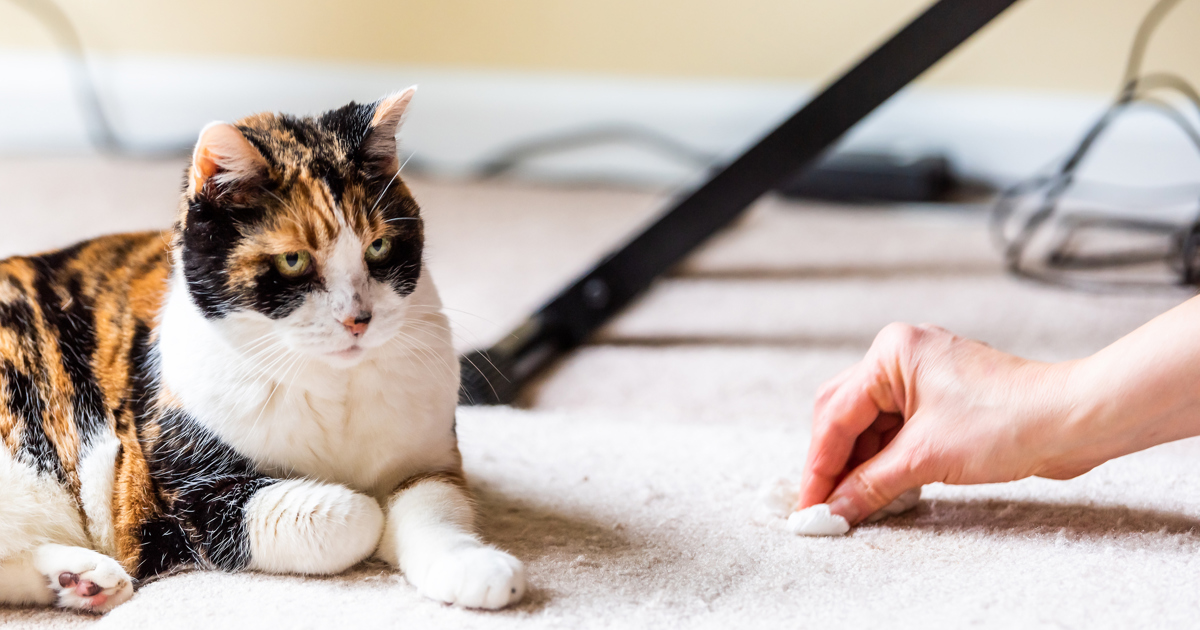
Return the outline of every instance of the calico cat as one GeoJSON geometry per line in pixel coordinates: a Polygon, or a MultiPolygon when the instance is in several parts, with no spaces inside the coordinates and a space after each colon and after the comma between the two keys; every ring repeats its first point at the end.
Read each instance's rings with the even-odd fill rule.
{"type": "Polygon", "coordinates": [[[186,174],[177,222],[169,232],[106,236],[59,251],[0,262],[0,575],[0,604],[49,604],[103,613],[131,598],[134,581],[180,567],[310,574],[337,574],[373,554],[399,568],[422,595],[464,607],[499,608],[520,600],[526,587],[523,565],[510,555],[481,542],[472,529],[473,509],[464,480],[454,431],[459,369],[439,297],[423,261],[423,224],[417,204],[400,177],[395,135],[414,88],[369,105],[352,104],[311,119],[262,113],[232,124],[214,123],[202,130],[186,174]]]}

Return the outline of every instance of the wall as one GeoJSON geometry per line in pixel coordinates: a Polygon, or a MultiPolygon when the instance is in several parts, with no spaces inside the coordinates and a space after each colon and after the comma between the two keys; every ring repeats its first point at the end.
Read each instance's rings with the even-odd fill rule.
{"type": "MultiPolygon", "coordinates": [[[[59,0],[92,51],[123,54],[278,58],[411,66],[671,77],[821,81],[929,4],[927,0],[542,0],[349,0],[318,2],[299,0],[105,0],[59,0]]],[[[1023,0],[983,34],[932,72],[928,82],[937,85],[1109,93],[1117,83],[1134,28],[1153,0],[1023,0]]],[[[1192,36],[1200,22],[1200,0],[1186,0],[1175,11],[1152,50],[1152,65],[1194,71],[1200,56],[1200,38],[1192,36]]],[[[45,49],[50,41],[42,27],[15,5],[42,0],[0,0],[0,48],[45,49]]]]}
{"type": "MultiPolygon", "coordinates": [[[[413,165],[448,174],[471,174],[482,162],[529,139],[616,125],[653,130],[719,159],[733,155],[791,112],[818,87],[927,5],[929,0],[594,0],[345,0],[333,2],[266,0],[58,0],[82,34],[105,108],[122,134],[141,146],[187,146],[208,120],[232,120],[254,111],[316,112],[420,82],[421,90],[402,135],[406,152],[417,152],[413,165]]],[[[962,173],[999,182],[1014,181],[1045,166],[1073,145],[1104,108],[1119,81],[1135,28],[1154,0],[1023,0],[851,133],[842,149],[947,154],[962,173]]],[[[43,26],[18,7],[46,0],[0,0],[0,155],[87,150],[87,139],[67,68],[43,26]]],[[[1200,165],[1195,148],[1163,118],[1149,115],[1117,125],[1092,165],[1104,180],[1195,182],[1200,165]]],[[[678,183],[704,174],[705,168],[626,142],[539,159],[521,172],[535,177],[678,183]]],[[[1200,85],[1200,0],[1185,0],[1170,15],[1150,51],[1148,67],[1173,69],[1200,85]]]]}

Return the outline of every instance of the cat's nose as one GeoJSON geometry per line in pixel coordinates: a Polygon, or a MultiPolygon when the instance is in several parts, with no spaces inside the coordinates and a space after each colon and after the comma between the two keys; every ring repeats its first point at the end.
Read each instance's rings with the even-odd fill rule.
{"type": "Polygon", "coordinates": [[[369,324],[372,319],[371,313],[364,311],[355,316],[348,317],[341,321],[342,324],[346,330],[356,337],[358,337],[365,333],[369,324]]]}

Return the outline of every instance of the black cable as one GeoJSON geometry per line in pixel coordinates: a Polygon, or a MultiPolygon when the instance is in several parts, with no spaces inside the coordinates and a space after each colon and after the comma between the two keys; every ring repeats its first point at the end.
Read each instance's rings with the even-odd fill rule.
{"type": "Polygon", "coordinates": [[[624,123],[597,124],[577,130],[550,134],[527,140],[519,141],[497,152],[495,156],[484,161],[475,171],[476,178],[485,179],[495,178],[513,171],[522,164],[542,156],[607,144],[624,144],[639,145],[690,166],[698,168],[707,168],[715,163],[718,156],[696,149],[653,129],[624,123]]]}
{"type": "Polygon", "coordinates": [[[1141,68],[1148,45],[1154,32],[1167,14],[1178,5],[1181,0],[1160,0],[1147,13],[1136,32],[1131,51],[1127,59],[1127,63],[1122,82],[1125,90],[1131,91],[1138,81],[1141,68]]]}
{"type": "Polygon", "coordinates": [[[1067,216],[1057,226],[1065,232],[1050,249],[1045,262],[1052,271],[1036,271],[1023,266],[1026,249],[1037,235],[1057,213],[1062,198],[1070,188],[1078,183],[1077,171],[1097,141],[1120,115],[1135,105],[1148,107],[1172,121],[1200,151],[1200,132],[1190,119],[1169,102],[1157,96],[1162,92],[1172,93],[1191,104],[1200,116],[1200,95],[1184,78],[1168,73],[1140,74],[1146,50],[1154,32],[1168,13],[1181,0],[1160,0],[1144,17],[1134,38],[1119,92],[1113,103],[1088,130],[1076,146],[1051,174],[1038,176],[1014,185],[1002,193],[994,204],[990,224],[993,240],[1002,251],[1008,270],[1015,275],[1047,283],[1090,291],[1111,291],[1115,289],[1162,289],[1162,283],[1096,281],[1070,277],[1062,272],[1083,269],[1103,269],[1165,261],[1178,273],[1182,284],[1195,284],[1200,272],[1186,257],[1190,235],[1200,234],[1200,210],[1187,225],[1132,218],[1067,216]],[[1067,251],[1074,235],[1089,227],[1103,227],[1120,230],[1163,233],[1170,236],[1169,249],[1157,257],[1151,251],[1126,251],[1080,257],[1067,251]],[[1013,235],[1007,233],[1020,201],[1035,199],[1035,209],[1026,216],[1013,235]]]}

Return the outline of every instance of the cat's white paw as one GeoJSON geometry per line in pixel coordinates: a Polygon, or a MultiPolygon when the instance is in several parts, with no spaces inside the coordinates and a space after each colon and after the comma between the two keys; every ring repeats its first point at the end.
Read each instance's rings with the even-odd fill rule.
{"type": "Polygon", "coordinates": [[[133,594],[133,581],[120,564],[110,557],[85,548],[52,544],[46,544],[35,550],[34,565],[47,579],[50,589],[57,594],[57,606],[98,613],[107,612],[131,598],[133,594]]]}
{"type": "Polygon", "coordinates": [[[435,560],[417,589],[424,596],[447,603],[469,608],[499,609],[519,601],[524,595],[526,588],[525,568],[521,562],[509,554],[494,548],[485,546],[470,546],[456,549],[445,554],[435,560]]]}
{"type": "Polygon", "coordinates": [[[307,480],[290,480],[279,482],[258,491],[246,505],[246,527],[251,553],[249,568],[274,573],[335,574],[345,570],[367,557],[378,545],[384,522],[383,510],[375,500],[343,486],[307,480]]]}

